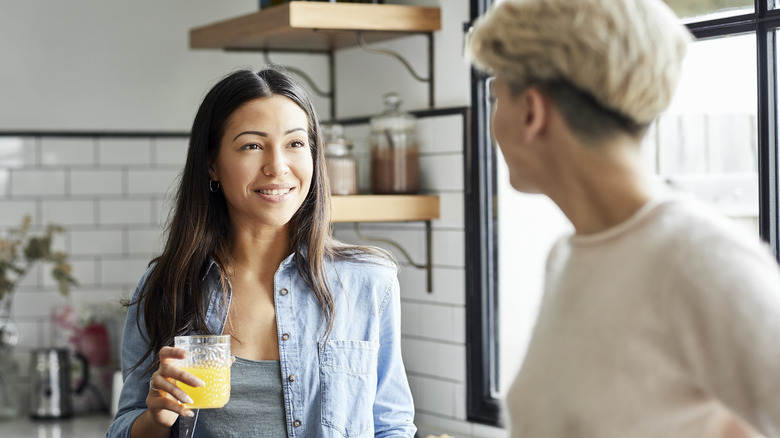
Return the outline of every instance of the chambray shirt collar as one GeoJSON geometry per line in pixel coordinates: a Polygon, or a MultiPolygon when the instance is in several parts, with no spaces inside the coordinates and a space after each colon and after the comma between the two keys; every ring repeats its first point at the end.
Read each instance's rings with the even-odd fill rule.
{"type": "MultiPolygon", "coordinates": [[[[219,281],[220,271],[215,259],[212,257],[210,257],[207,263],[208,265],[201,280],[205,281],[210,275],[212,278],[212,282],[215,277],[217,281],[219,281]]],[[[294,263],[294,259],[296,252],[293,252],[284,259],[280,265],[280,268],[285,267],[290,264],[294,263]]],[[[306,254],[306,249],[298,252],[305,258],[306,254]]]]}

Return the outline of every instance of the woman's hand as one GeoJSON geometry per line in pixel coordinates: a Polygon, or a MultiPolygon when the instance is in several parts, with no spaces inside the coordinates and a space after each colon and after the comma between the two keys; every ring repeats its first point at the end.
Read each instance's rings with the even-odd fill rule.
{"type": "Polygon", "coordinates": [[[184,371],[175,365],[176,360],[185,358],[187,353],[184,349],[172,347],[164,347],[159,351],[160,366],[151,376],[149,393],[145,401],[152,421],[162,427],[170,428],[180,415],[191,417],[195,414],[182,404],[187,403],[192,404],[191,398],[180,388],[175,383],[179,381],[193,387],[205,385],[202,381],[191,374],[184,371]]]}

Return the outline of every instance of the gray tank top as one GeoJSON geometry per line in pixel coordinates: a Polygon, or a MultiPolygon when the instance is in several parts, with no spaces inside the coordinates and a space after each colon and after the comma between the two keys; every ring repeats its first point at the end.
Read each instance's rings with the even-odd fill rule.
{"type": "Polygon", "coordinates": [[[194,437],[243,437],[274,438],[287,436],[280,365],[280,361],[254,361],[237,357],[231,368],[231,396],[227,404],[222,409],[202,409],[198,412],[194,433],[194,437]]]}

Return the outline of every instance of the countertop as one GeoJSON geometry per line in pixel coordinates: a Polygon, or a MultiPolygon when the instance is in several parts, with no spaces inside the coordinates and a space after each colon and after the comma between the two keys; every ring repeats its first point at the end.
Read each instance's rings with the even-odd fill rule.
{"type": "Polygon", "coordinates": [[[8,420],[0,420],[0,438],[28,438],[32,437],[43,438],[90,438],[105,437],[108,428],[112,421],[112,417],[107,414],[91,414],[87,416],[76,416],[68,419],[56,420],[35,420],[25,417],[8,420]]]}

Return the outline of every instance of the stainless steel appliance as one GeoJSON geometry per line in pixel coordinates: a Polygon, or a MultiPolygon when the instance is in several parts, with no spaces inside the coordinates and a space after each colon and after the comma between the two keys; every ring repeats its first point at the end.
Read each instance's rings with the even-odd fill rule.
{"type": "Polygon", "coordinates": [[[33,350],[30,366],[31,393],[31,417],[36,418],[66,418],[73,415],[73,395],[82,391],[88,383],[89,365],[86,357],[76,352],[62,348],[44,348],[33,350]],[[80,377],[75,388],[72,377],[74,363],[80,363],[80,377]]]}

